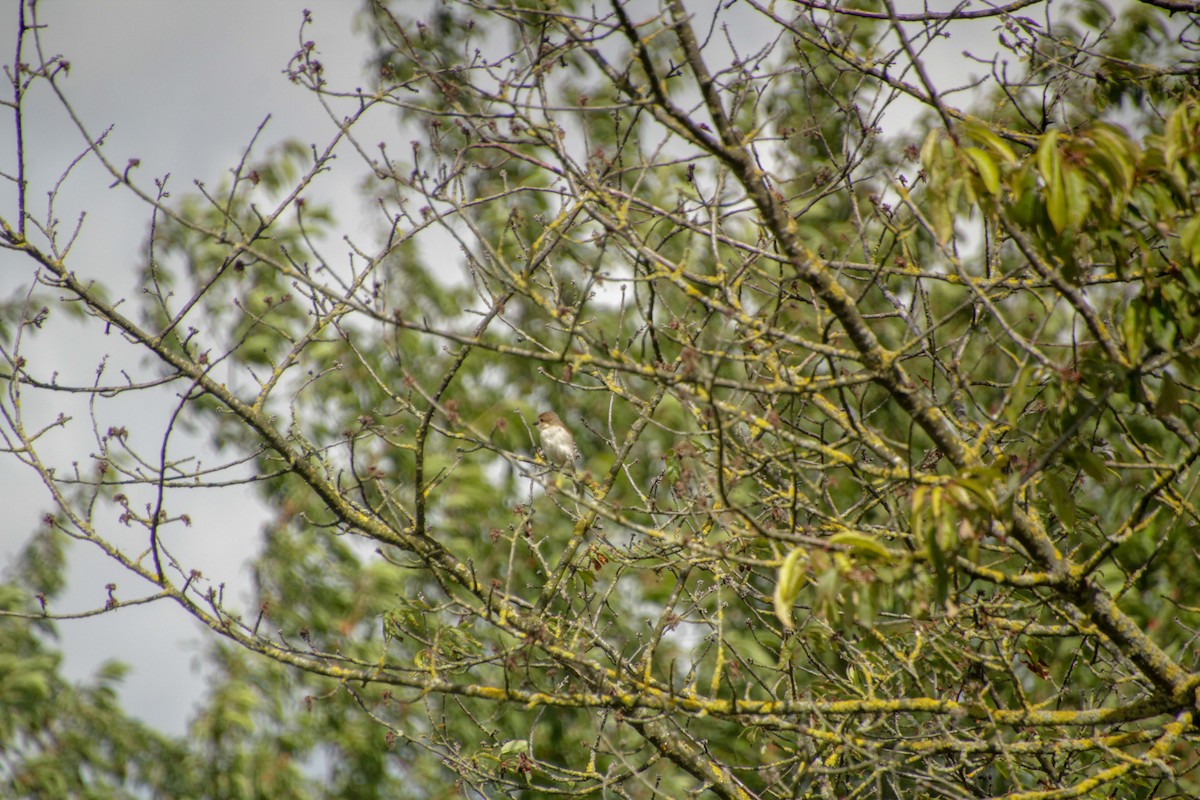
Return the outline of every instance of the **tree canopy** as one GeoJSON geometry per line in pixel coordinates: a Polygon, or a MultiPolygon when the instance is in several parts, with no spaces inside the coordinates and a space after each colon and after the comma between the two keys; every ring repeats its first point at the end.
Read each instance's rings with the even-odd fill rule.
{"type": "MultiPolygon", "coordinates": [[[[92,121],[78,118],[82,158],[103,164],[114,187],[144,201],[148,236],[144,252],[125,254],[139,292],[116,297],[107,264],[77,263],[56,186],[31,186],[21,137],[5,159],[0,244],[25,285],[0,314],[3,457],[39,475],[47,508],[0,600],[0,782],[6,796],[360,798],[409,797],[1034,798],[1195,796],[1200,700],[1197,484],[1200,480],[1200,29],[1185,0],[965,3],[942,10],[875,1],[587,3],[520,0],[413,3],[373,0],[358,10],[374,48],[362,86],[332,86],[305,13],[288,76],[339,122],[336,136],[249,146],[221,183],[178,192],[107,150],[92,121]],[[92,613],[119,614],[129,603],[171,603],[212,631],[203,666],[211,687],[187,737],[175,740],[128,719],[113,698],[116,666],[92,686],[63,681],[52,639],[62,586],[66,547],[95,547],[128,575],[92,613]],[[178,511],[183,500],[250,484],[268,507],[250,605],[224,595],[222,581],[176,555],[210,523],[178,511]],[[29,356],[30,342],[77,321],[110,337],[120,373],[29,356]],[[360,168],[378,231],[367,241],[344,235],[322,195],[325,172],[360,168]],[[548,409],[562,417],[582,452],[573,473],[540,453],[536,418],[548,409]],[[969,36],[960,75],[934,70],[940,49],[969,36]],[[392,119],[394,138],[366,140],[365,119],[392,119]],[[82,394],[89,413],[55,415],[82,394]]],[[[29,135],[28,93],[47,90],[71,108],[67,56],[50,56],[33,2],[21,5],[6,109],[29,135]]]]}

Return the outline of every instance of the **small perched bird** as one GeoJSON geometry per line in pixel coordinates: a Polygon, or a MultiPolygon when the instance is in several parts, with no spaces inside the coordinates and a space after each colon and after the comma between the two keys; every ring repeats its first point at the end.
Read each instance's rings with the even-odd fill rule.
{"type": "Polygon", "coordinates": [[[543,453],[550,462],[569,471],[574,474],[574,462],[578,456],[578,452],[574,437],[554,412],[547,411],[540,414],[537,419],[543,453]]]}

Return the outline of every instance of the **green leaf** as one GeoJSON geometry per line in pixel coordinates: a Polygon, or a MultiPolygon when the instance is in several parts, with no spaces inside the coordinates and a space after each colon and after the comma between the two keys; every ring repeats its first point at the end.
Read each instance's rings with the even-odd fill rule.
{"type": "Polygon", "coordinates": [[[1048,185],[1053,178],[1059,175],[1061,171],[1061,163],[1057,147],[1057,141],[1059,133],[1056,129],[1052,129],[1044,135],[1039,145],[1036,155],[1036,159],[1039,172],[1048,185]]]}
{"type": "Polygon", "coordinates": [[[940,604],[944,603],[948,596],[949,582],[949,568],[946,554],[940,545],[936,532],[937,526],[930,526],[930,534],[927,538],[927,547],[934,573],[935,601],[940,604]]]}
{"type": "Polygon", "coordinates": [[[1043,139],[1037,153],[1038,168],[1044,184],[1047,214],[1056,232],[1060,233],[1068,226],[1068,210],[1067,189],[1063,175],[1061,157],[1056,145],[1057,131],[1051,131],[1043,139]]]}
{"type": "Polygon", "coordinates": [[[1157,303],[1150,306],[1148,310],[1149,332],[1151,339],[1159,349],[1165,351],[1172,348],[1177,337],[1178,329],[1173,315],[1157,303]]]}
{"type": "Polygon", "coordinates": [[[1179,232],[1180,242],[1184,252],[1189,259],[1193,267],[1200,266],[1200,215],[1195,215],[1183,225],[1179,232]]]}
{"type": "Polygon", "coordinates": [[[913,493],[911,504],[911,530],[913,538],[917,543],[923,541],[925,534],[925,516],[923,511],[932,490],[928,487],[920,486],[913,493]]]}
{"type": "Polygon", "coordinates": [[[1023,225],[1031,225],[1035,223],[1039,212],[1041,195],[1038,183],[1037,173],[1030,162],[1020,168],[1010,180],[1012,201],[1009,208],[1011,215],[1015,221],[1023,225]]]}
{"type": "Polygon", "coordinates": [[[794,628],[792,610],[807,579],[808,553],[804,548],[795,548],[785,559],[778,571],[775,589],[773,595],[774,614],[789,631],[794,628]]]}
{"type": "Polygon", "coordinates": [[[939,243],[943,244],[949,241],[953,235],[955,218],[952,210],[946,202],[940,201],[934,203],[930,211],[935,235],[939,243]]]}
{"type": "Polygon", "coordinates": [[[947,521],[953,522],[950,516],[944,513],[944,505],[942,501],[943,489],[939,487],[930,488],[922,487],[914,493],[913,510],[913,529],[915,538],[924,543],[930,563],[934,571],[935,601],[940,604],[945,602],[949,589],[950,567],[947,551],[954,548],[954,537],[947,536],[946,525],[947,521]],[[928,502],[933,524],[925,525],[922,513],[926,498],[928,502]]]}
{"type": "Polygon", "coordinates": [[[838,599],[844,584],[841,570],[836,565],[830,567],[823,571],[816,584],[816,605],[826,617],[832,618],[838,609],[838,599]]]}
{"type": "Polygon", "coordinates": [[[831,536],[828,540],[830,544],[846,547],[854,555],[880,559],[886,561],[893,561],[893,556],[886,546],[873,537],[862,533],[854,532],[843,532],[831,536]]]}
{"type": "Polygon", "coordinates": [[[1067,485],[1057,474],[1048,472],[1041,477],[1040,486],[1043,494],[1049,502],[1055,515],[1067,530],[1074,529],[1077,517],[1075,503],[1067,485]]]}
{"type": "Polygon", "coordinates": [[[1164,148],[1164,162],[1169,165],[1177,163],[1181,155],[1189,150],[1189,141],[1190,137],[1187,122],[1187,106],[1185,105],[1177,109],[1168,117],[1163,136],[1164,148]]]}
{"type": "Polygon", "coordinates": [[[500,755],[505,756],[515,753],[528,752],[529,746],[528,740],[524,739],[507,740],[500,750],[500,755]]]}
{"type": "Polygon", "coordinates": [[[1128,200],[1128,195],[1133,189],[1137,163],[1137,149],[1124,133],[1113,127],[1099,124],[1087,133],[1093,142],[1093,161],[1106,178],[1110,187],[1110,214],[1117,216],[1128,200]]]}
{"type": "Polygon", "coordinates": [[[1121,329],[1124,340],[1126,354],[1133,363],[1140,360],[1145,341],[1145,337],[1147,326],[1147,310],[1145,300],[1140,297],[1136,297],[1130,303],[1121,322],[1121,329]]]}
{"type": "Polygon", "coordinates": [[[956,480],[956,485],[967,490],[974,504],[992,516],[997,516],[999,512],[999,506],[994,492],[991,488],[998,478],[994,471],[980,471],[973,475],[960,476],[956,480]]]}
{"type": "Polygon", "coordinates": [[[985,151],[976,147],[968,147],[964,149],[964,153],[972,162],[979,176],[988,192],[993,195],[999,194],[1000,188],[1000,173],[998,165],[985,151]]]}
{"type": "Polygon", "coordinates": [[[1070,456],[1072,461],[1096,482],[1104,485],[1116,474],[1104,464],[1102,459],[1086,447],[1080,446],[1072,449],[1070,456]]]}
{"type": "Polygon", "coordinates": [[[1066,215],[1065,229],[1071,232],[1077,232],[1082,228],[1091,206],[1089,186],[1083,172],[1078,169],[1065,169],[1063,172],[1065,188],[1066,215]]]}
{"type": "Polygon", "coordinates": [[[1184,390],[1173,380],[1167,375],[1163,380],[1161,389],[1154,407],[1154,414],[1161,418],[1178,414],[1185,395],[1184,390]]]}
{"type": "Polygon", "coordinates": [[[1007,142],[998,135],[992,128],[978,121],[971,121],[963,124],[967,134],[973,139],[985,145],[1001,158],[1004,163],[1010,165],[1016,165],[1018,160],[1014,152],[1007,142]]]}
{"type": "Polygon", "coordinates": [[[922,145],[920,153],[920,160],[925,169],[932,175],[932,172],[935,167],[940,167],[940,151],[939,146],[942,139],[942,134],[941,130],[935,128],[928,133],[922,145]]]}

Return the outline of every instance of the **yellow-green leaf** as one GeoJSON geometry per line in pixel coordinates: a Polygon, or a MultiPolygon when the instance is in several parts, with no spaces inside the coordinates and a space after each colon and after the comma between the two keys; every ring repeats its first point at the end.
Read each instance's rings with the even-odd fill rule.
{"type": "Polygon", "coordinates": [[[928,170],[938,164],[939,147],[942,135],[940,129],[934,129],[929,132],[924,141],[920,153],[920,159],[923,166],[928,170]]]}
{"type": "Polygon", "coordinates": [[[1000,185],[1000,174],[999,167],[987,153],[978,147],[968,147],[964,149],[964,154],[971,160],[985,187],[990,194],[995,195],[999,193],[1000,185]]]}
{"type": "Polygon", "coordinates": [[[1058,131],[1052,130],[1044,136],[1037,152],[1038,169],[1044,185],[1047,213],[1056,232],[1060,233],[1067,227],[1068,221],[1067,190],[1063,176],[1061,156],[1057,147],[1058,131]]]}
{"type": "Polygon", "coordinates": [[[991,128],[977,121],[966,122],[964,126],[968,135],[973,139],[987,146],[1007,164],[1014,166],[1017,162],[1017,158],[1011,147],[991,128]]]}
{"type": "Polygon", "coordinates": [[[1072,232],[1080,231],[1090,209],[1090,197],[1087,182],[1082,171],[1077,169],[1064,169],[1063,173],[1066,205],[1066,229],[1072,232]]]}
{"type": "Polygon", "coordinates": [[[784,560],[778,571],[776,584],[773,596],[774,614],[789,631],[794,628],[792,612],[800,591],[805,584],[808,564],[808,552],[801,548],[795,548],[784,560]]]}
{"type": "Polygon", "coordinates": [[[830,544],[846,547],[854,555],[891,560],[891,552],[881,543],[873,537],[866,534],[855,532],[843,532],[831,536],[828,540],[830,544]]]}

